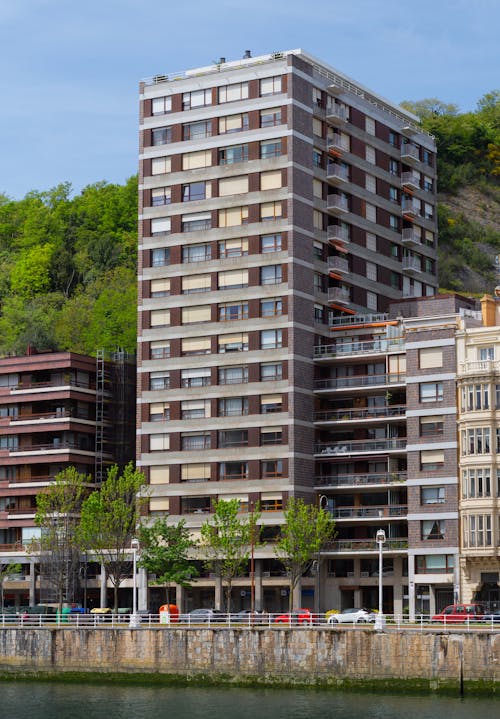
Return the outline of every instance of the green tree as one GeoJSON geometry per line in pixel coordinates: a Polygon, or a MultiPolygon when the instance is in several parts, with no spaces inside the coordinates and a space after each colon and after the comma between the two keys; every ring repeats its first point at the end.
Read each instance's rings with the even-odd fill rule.
{"type": "Polygon", "coordinates": [[[81,474],[73,467],[69,467],[56,475],[54,483],[37,496],[37,511],[35,517],[35,522],[41,531],[40,537],[32,542],[29,548],[30,553],[39,558],[40,572],[41,598],[56,602],[61,610],[63,603],[76,601],[79,591],[79,573],[81,550],[78,529],[82,505],[91,485],[91,477],[81,474]]]}
{"type": "Polygon", "coordinates": [[[231,611],[231,601],[232,585],[235,577],[240,576],[248,564],[250,556],[252,541],[255,546],[259,541],[259,533],[257,525],[261,513],[257,510],[251,513],[245,518],[240,516],[240,504],[238,500],[233,499],[228,501],[220,500],[216,503],[214,514],[201,526],[201,547],[206,555],[206,565],[220,580],[225,586],[225,605],[227,613],[231,611]]]}
{"type": "Polygon", "coordinates": [[[150,526],[143,524],[138,527],[138,534],[141,550],[139,565],[145,568],[147,572],[156,575],[156,579],[151,583],[159,585],[166,584],[166,604],[170,603],[169,583],[174,583],[184,587],[191,586],[191,580],[198,572],[189,557],[189,551],[195,545],[183,520],[176,524],[168,524],[167,518],[159,518],[150,526]]]}
{"type": "Polygon", "coordinates": [[[138,495],[145,482],[143,474],[130,462],[120,475],[118,466],[116,464],[107,470],[107,476],[100,489],[91,493],[82,505],[79,535],[81,545],[93,552],[96,559],[102,563],[113,587],[114,595],[114,611],[118,611],[118,590],[124,578],[130,575],[130,543],[136,532],[140,511],[141,500],[138,495]]]}
{"type": "Polygon", "coordinates": [[[289,611],[293,610],[293,593],[301,577],[324,546],[335,537],[335,524],[328,513],[323,509],[311,504],[307,504],[301,499],[290,497],[284,512],[285,523],[280,529],[280,534],[275,547],[275,554],[282,562],[290,578],[289,611]]]}
{"type": "Polygon", "coordinates": [[[4,581],[8,576],[20,573],[22,569],[19,563],[0,563],[0,613],[3,614],[4,612],[4,581]]]}

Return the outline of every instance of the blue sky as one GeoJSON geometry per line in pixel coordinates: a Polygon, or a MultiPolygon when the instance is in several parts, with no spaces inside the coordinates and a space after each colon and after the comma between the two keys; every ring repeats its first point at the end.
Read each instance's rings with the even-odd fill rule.
{"type": "Polygon", "coordinates": [[[500,4],[499,0],[251,0],[23,0],[0,0],[0,55],[2,102],[0,116],[0,191],[16,199],[33,189],[44,190],[68,180],[78,192],[85,185],[102,180],[121,183],[137,169],[138,81],[148,76],[206,65],[224,55],[229,60],[240,58],[247,48],[255,55],[300,47],[394,102],[432,97],[458,104],[462,111],[474,109],[478,99],[488,91],[500,88],[500,4]]]}

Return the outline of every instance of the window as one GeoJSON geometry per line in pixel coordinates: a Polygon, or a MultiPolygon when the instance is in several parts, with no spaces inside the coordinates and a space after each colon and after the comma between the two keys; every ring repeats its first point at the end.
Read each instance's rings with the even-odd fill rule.
{"type": "Polygon", "coordinates": [[[151,466],[149,472],[149,480],[150,484],[168,484],[170,479],[169,474],[169,466],[151,466]]]}
{"type": "Polygon", "coordinates": [[[169,450],[170,446],[170,435],[162,433],[160,434],[154,434],[150,435],[150,451],[164,451],[169,450]]]}
{"type": "MultiPolygon", "coordinates": [[[[475,468],[464,469],[462,473],[462,496],[464,499],[469,498],[486,498],[491,497],[491,490],[490,467],[475,468]]],[[[500,492],[496,495],[500,497],[500,492]]]]}
{"type": "Polygon", "coordinates": [[[444,539],[445,520],[423,520],[421,523],[421,539],[425,541],[426,540],[440,540],[444,539]]]}
{"type": "Polygon", "coordinates": [[[248,351],[248,333],[233,333],[231,334],[221,335],[218,339],[218,353],[226,353],[248,351]]]}
{"type": "Polygon", "coordinates": [[[248,223],[248,206],[241,207],[227,208],[219,210],[219,227],[231,227],[244,225],[248,223]]]}
{"type": "Polygon", "coordinates": [[[150,353],[151,359],[164,359],[170,357],[170,341],[160,340],[158,341],[154,341],[150,343],[150,353]]]}
{"type": "Polygon", "coordinates": [[[269,235],[265,235],[261,236],[261,252],[264,253],[274,252],[281,251],[282,247],[282,238],[281,234],[273,234],[269,235]]]}
{"type": "Polygon", "coordinates": [[[367,291],[366,296],[366,300],[367,308],[371,310],[377,311],[378,309],[378,298],[377,294],[369,291],[367,291]]]}
{"type": "Polygon", "coordinates": [[[454,572],[454,555],[416,555],[416,574],[427,574],[436,573],[443,574],[447,573],[449,574],[454,572]]]}
{"type": "Polygon", "coordinates": [[[188,110],[197,107],[207,106],[212,104],[212,89],[203,89],[194,91],[183,93],[183,110],[188,110]]]}
{"type": "Polygon", "coordinates": [[[248,255],[248,240],[245,238],[234,238],[236,239],[224,240],[219,241],[219,258],[239,257],[248,255]]]}
{"type": "Polygon", "coordinates": [[[420,469],[425,472],[439,470],[443,468],[444,464],[444,450],[422,450],[420,453],[420,469]]]}
{"type": "Polygon", "coordinates": [[[461,433],[461,452],[462,456],[477,454],[489,454],[491,450],[490,440],[491,434],[489,427],[476,427],[462,430],[461,433]]]}
{"type": "Polygon", "coordinates": [[[281,156],[281,140],[279,139],[277,140],[269,140],[261,141],[260,146],[260,159],[267,159],[269,158],[281,156]]]}
{"type": "Polygon", "coordinates": [[[181,464],[181,481],[188,482],[196,482],[209,481],[211,477],[210,464],[206,463],[198,463],[194,464],[181,464]]]}
{"type": "Polygon", "coordinates": [[[171,203],[171,187],[161,187],[152,189],[151,194],[151,204],[153,207],[167,205],[171,203]]]}
{"type": "Polygon", "coordinates": [[[366,234],[366,248],[376,252],[377,250],[377,238],[375,234],[368,232],[366,234]]]}
{"type": "Polygon", "coordinates": [[[470,547],[477,547],[492,546],[492,542],[491,515],[487,514],[472,514],[464,517],[464,537],[466,544],[470,547]]]}
{"type": "Polygon", "coordinates": [[[170,402],[157,402],[155,403],[151,403],[149,407],[149,421],[153,422],[162,421],[170,421],[170,402]]]}
{"type": "Polygon", "coordinates": [[[313,135],[321,139],[323,136],[323,124],[321,120],[317,118],[313,117],[313,135]]]}
{"type": "Polygon", "coordinates": [[[222,462],[219,466],[219,479],[224,480],[224,479],[235,480],[248,478],[248,463],[240,461],[233,461],[229,462],[222,462]]]}
{"type": "Polygon", "coordinates": [[[275,77],[264,78],[260,80],[260,94],[261,96],[280,93],[282,92],[282,80],[281,76],[273,76],[275,77]]]}
{"type": "Polygon", "coordinates": [[[181,231],[185,233],[197,231],[204,231],[212,228],[211,212],[204,212],[202,213],[195,213],[181,216],[181,231]]]}
{"type": "Polygon", "coordinates": [[[181,435],[181,450],[197,450],[210,449],[211,445],[211,439],[210,432],[183,432],[181,435]]]}
{"type": "Polygon", "coordinates": [[[151,279],[150,293],[152,298],[166,296],[170,296],[170,279],[151,279]]]}
{"type": "Polygon", "coordinates": [[[375,135],[375,121],[373,118],[369,117],[365,117],[365,129],[366,133],[373,135],[375,135]]]}
{"type": "Polygon", "coordinates": [[[221,367],[218,371],[218,381],[220,385],[232,384],[247,383],[248,381],[248,367],[244,365],[242,366],[221,367]]]}
{"type": "Polygon", "coordinates": [[[421,403],[442,401],[444,397],[443,392],[443,382],[429,382],[427,383],[420,383],[419,388],[419,400],[421,403]]]}
{"type": "Polygon", "coordinates": [[[366,264],[366,275],[367,279],[377,282],[377,265],[371,262],[367,261],[366,264]]]}
{"type": "Polygon", "coordinates": [[[218,315],[219,321],[225,321],[242,320],[248,318],[248,302],[240,302],[236,303],[227,303],[219,305],[219,311],[218,315]]]}
{"type": "Polygon", "coordinates": [[[228,397],[226,398],[219,399],[218,404],[218,417],[239,416],[248,415],[248,397],[228,397]]]}
{"type": "Polygon", "coordinates": [[[211,150],[203,150],[195,152],[185,153],[182,156],[182,170],[189,170],[208,167],[212,165],[212,154],[211,150]]]}
{"type": "Polygon", "coordinates": [[[390,158],[389,163],[389,170],[390,174],[394,175],[398,175],[399,173],[399,166],[397,161],[390,158]]]}
{"type": "Polygon", "coordinates": [[[182,186],[182,201],[186,202],[206,199],[211,197],[211,186],[209,182],[203,181],[186,184],[182,186]]]}
{"type": "Polygon", "coordinates": [[[269,108],[271,109],[260,110],[260,127],[276,126],[282,124],[282,115],[281,108],[269,108]]]}
{"type": "Polygon", "coordinates": [[[278,316],[282,315],[282,298],[269,298],[267,299],[261,300],[260,304],[261,308],[261,317],[271,317],[278,316]]]}
{"type": "Polygon", "coordinates": [[[265,460],[261,462],[261,474],[262,478],[283,477],[283,460],[279,459],[274,459],[272,460],[265,460]]]}
{"type": "Polygon", "coordinates": [[[369,174],[365,173],[365,189],[370,192],[375,193],[376,193],[377,190],[376,179],[375,177],[369,174]]]}
{"type": "Polygon", "coordinates": [[[239,194],[248,193],[249,184],[248,175],[236,176],[238,177],[220,178],[218,186],[219,196],[229,196],[239,194]]]}
{"type": "Polygon", "coordinates": [[[240,163],[248,161],[248,144],[237,145],[220,149],[218,155],[220,165],[240,163]]]}
{"type": "Polygon", "coordinates": [[[241,82],[222,86],[218,88],[218,100],[219,104],[241,100],[248,98],[248,82],[241,82]]]}
{"type": "Polygon", "coordinates": [[[427,219],[433,219],[434,213],[434,208],[432,204],[428,203],[424,203],[424,218],[427,219]]]}
{"type": "Polygon", "coordinates": [[[314,304],[313,313],[314,322],[324,323],[326,315],[326,309],[323,305],[319,304],[314,304]]]}
{"type": "Polygon", "coordinates": [[[181,282],[183,294],[189,294],[199,292],[211,291],[211,274],[203,274],[199,275],[183,276],[181,282]]]}
{"type": "Polygon", "coordinates": [[[203,322],[211,322],[211,305],[202,305],[200,306],[194,306],[182,307],[181,314],[182,325],[203,322]]]}
{"type": "Polygon", "coordinates": [[[181,402],[181,418],[184,420],[190,419],[207,418],[211,416],[211,411],[210,400],[185,400],[181,402]]]}
{"type": "Polygon", "coordinates": [[[171,111],[171,96],[165,96],[157,98],[153,98],[152,103],[152,115],[158,115],[165,114],[171,111]]]}
{"type": "Polygon", "coordinates": [[[170,326],[170,310],[159,309],[157,310],[152,310],[150,316],[150,328],[170,326]]]}
{"type": "Polygon", "coordinates": [[[261,381],[278,381],[282,379],[282,362],[274,362],[272,363],[262,363],[260,367],[260,377],[261,381]]]}
{"type": "Polygon", "coordinates": [[[196,337],[194,338],[182,338],[181,343],[181,356],[197,355],[204,354],[209,354],[211,350],[211,341],[209,337],[200,338],[196,337]]]}
{"type": "Polygon", "coordinates": [[[171,228],[171,217],[162,217],[160,218],[155,218],[151,219],[151,236],[167,235],[170,234],[171,228]]]}
{"type": "Polygon", "coordinates": [[[211,120],[205,120],[184,124],[182,127],[182,137],[184,141],[201,139],[209,137],[212,135],[211,126],[211,120]]]}
{"type": "Polygon", "coordinates": [[[389,144],[393,147],[398,147],[398,137],[394,132],[390,131],[388,140],[389,144]]]}
{"type": "Polygon", "coordinates": [[[170,373],[167,371],[159,371],[155,372],[150,372],[150,390],[160,390],[169,389],[170,385],[170,373]]]}
{"type": "Polygon", "coordinates": [[[281,265],[269,265],[261,267],[260,273],[260,281],[261,285],[278,284],[282,282],[282,269],[281,265]]]}
{"type": "Polygon", "coordinates": [[[172,142],[172,126],[160,128],[154,128],[152,131],[152,146],[158,146],[163,145],[172,142]]]}
{"type": "Polygon", "coordinates": [[[270,394],[261,396],[260,410],[262,414],[266,413],[270,413],[281,412],[283,409],[283,402],[281,394],[270,394]]]}
{"type": "Polygon", "coordinates": [[[195,244],[191,245],[186,245],[182,247],[182,263],[189,263],[206,261],[211,259],[211,246],[208,244],[195,244]]]}
{"type": "Polygon", "coordinates": [[[479,351],[479,360],[482,361],[493,361],[495,358],[494,347],[492,346],[493,347],[488,347],[480,348],[479,351]]]}
{"type": "Polygon", "coordinates": [[[314,167],[321,168],[323,167],[323,156],[321,151],[314,149],[313,148],[312,159],[312,163],[314,167]]]}
{"type": "Polygon", "coordinates": [[[205,368],[181,369],[181,386],[183,387],[192,388],[205,386],[209,386],[211,383],[211,371],[209,367],[205,368]]]}
{"type": "Polygon", "coordinates": [[[226,134],[248,130],[249,124],[248,113],[241,113],[219,118],[219,134],[226,134]]]}
{"type": "Polygon", "coordinates": [[[372,164],[376,164],[376,153],[375,148],[372,147],[368,145],[365,148],[365,157],[366,161],[372,164]]]}
{"type": "Polygon", "coordinates": [[[164,266],[168,265],[170,262],[170,248],[156,248],[152,250],[151,257],[153,267],[164,266]]]}
{"type": "Polygon", "coordinates": [[[441,414],[437,416],[428,416],[420,418],[420,436],[424,437],[429,436],[442,435],[444,430],[444,418],[441,414]]]}
{"type": "Polygon", "coordinates": [[[274,445],[281,444],[282,440],[282,426],[268,426],[266,427],[262,427],[260,433],[260,441],[261,445],[274,445]]]}
{"type": "Polygon", "coordinates": [[[282,216],[282,201],[274,201],[260,204],[260,221],[271,221],[280,219],[282,216]]]}
{"type": "Polygon", "coordinates": [[[282,174],[281,170],[273,170],[275,171],[262,172],[260,175],[260,190],[268,190],[277,189],[282,187],[282,174]]]}
{"type": "Polygon", "coordinates": [[[390,228],[397,232],[398,230],[399,232],[399,218],[396,216],[391,214],[389,217],[389,224],[390,228]]]}
{"type": "Polygon", "coordinates": [[[432,156],[430,152],[426,149],[422,147],[422,161],[426,164],[430,166],[432,166],[432,156]]]}
{"type": "Polygon", "coordinates": [[[244,446],[248,446],[248,430],[235,429],[237,430],[222,430],[218,432],[218,447],[220,448],[244,446]]]}
{"type": "Polygon", "coordinates": [[[151,162],[152,162],[151,173],[153,175],[157,175],[169,173],[171,170],[171,157],[161,157],[157,158],[153,158],[151,162]]]}
{"type": "Polygon", "coordinates": [[[377,210],[376,206],[366,202],[365,205],[365,216],[368,221],[372,222],[376,222],[377,220],[377,210]]]}
{"type": "Polygon", "coordinates": [[[399,193],[397,188],[390,185],[389,190],[389,199],[394,202],[398,203],[399,201],[399,193]]]}
{"type": "Polygon", "coordinates": [[[445,502],[445,486],[434,487],[430,486],[428,487],[421,487],[421,504],[440,504],[445,502]]]}
{"type": "Polygon", "coordinates": [[[260,332],[260,348],[265,350],[270,349],[276,349],[282,347],[282,329],[271,329],[269,330],[264,330],[260,332]]]}
{"type": "Polygon", "coordinates": [[[248,286],[248,270],[232,270],[222,271],[218,273],[218,288],[227,290],[230,289],[236,289],[243,288],[248,286]]]}
{"type": "Polygon", "coordinates": [[[419,349],[419,369],[439,368],[443,367],[443,350],[439,348],[430,347],[428,348],[423,348],[419,349]]]}

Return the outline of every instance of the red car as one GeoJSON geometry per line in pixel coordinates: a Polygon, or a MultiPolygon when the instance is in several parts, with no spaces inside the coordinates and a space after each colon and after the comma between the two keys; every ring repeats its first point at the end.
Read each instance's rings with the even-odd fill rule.
{"type": "Polygon", "coordinates": [[[280,614],[274,618],[274,623],[292,625],[313,625],[313,613],[308,609],[298,609],[288,613],[280,614]]]}
{"type": "Polygon", "coordinates": [[[432,622],[455,623],[466,623],[469,621],[481,621],[487,609],[482,604],[474,603],[472,604],[456,604],[447,606],[441,613],[432,616],[432,622]]]}

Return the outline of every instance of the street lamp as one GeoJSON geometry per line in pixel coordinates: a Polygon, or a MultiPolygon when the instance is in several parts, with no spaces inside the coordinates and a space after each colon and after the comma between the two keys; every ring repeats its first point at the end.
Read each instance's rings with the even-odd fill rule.
{"type": "Polygon", "coordinates": [[[133,555],[133,611],[130,617],[129,626],[132,629],[137,629],[140,625],[140,618],[137,612],[137,569],[136,571],[137,564],[137,552],[139,548],[139,541],[136,537],[131,540],[131,547],[133,555]]]}
{"type": "Polygon", "coordinates": [[[378,631],[382,631],[385,625],[385,618],[383,614],[383,562],[382,555],[383,545],[386,540],[386,535],[384,529],[379,529],[376,534],[376,543],[378,544],[379,556],[379,590],[378,613],[375,620],[375,629],[378,631]]]}

